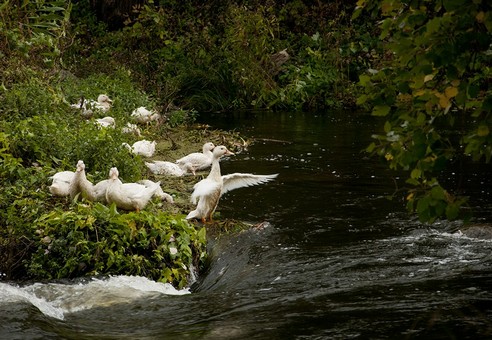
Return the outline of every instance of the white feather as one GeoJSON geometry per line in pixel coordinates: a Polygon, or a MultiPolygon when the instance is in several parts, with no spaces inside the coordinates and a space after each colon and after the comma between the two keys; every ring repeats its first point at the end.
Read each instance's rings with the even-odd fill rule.
{"type": "Polygon", "coordinates": [[[239,188],[257,185],[265,183],[270,181],[276,178],[279,174],[263,175],[258,175],[247,173],[232,173],[234,174],[223,175],[222,177],[223,183],[222,194],[239,188]]]}

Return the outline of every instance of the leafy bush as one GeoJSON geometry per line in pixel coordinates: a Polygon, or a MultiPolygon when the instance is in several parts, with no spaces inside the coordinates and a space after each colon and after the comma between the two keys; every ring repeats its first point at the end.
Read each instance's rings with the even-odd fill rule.
{"type": "MultiPolygon", "coordinates": [[[[60,106],[67,108],[66,103],[63,103],[64,99],[60,90],[53,86],[50,82],[45,80],[41,72],[24,68],[26,80],[24,81],[17,79],[16,83],[12,84],[9,88],[3,87],[0,93],[0,99],[2,103],[0,110],[3,120],[12,122],[42,114],[47,114],[52,115],[57,114],[61,110],[60,106]]],[[[18,70],[7,69],[6,72],[15,72],[14,77],[18,78],[18,70]]]]}
{"type": "Polygon", "coordinates": [[[30,64],[52,67],[59,63],[67,33],[67,26],[69,21],[72,3],[58,0],[37,0],[35,1],[7,1],[0,5],[0,39],[8,43],[0,45],[0,53],[10,56],[14,56],[28,60],[30,64]]]}
{"type": "Polygon", "coordinates": [[[22,265],[22,260],[28,256],[32,241],[32,235],[29,229],[30,223],[40,215],[47,212],[50,208],[49,197],[46,187],[48,168],[34,167],[25,168],[22,164],[22,159],[11,156],[9,142],[10,136],[0,132],[0,252],[0,272],[10,278],[17,278],[25,276],[26,272],[22,265]]]}
{"type": "Polygon", "coordinates": [[[120,274],[145,276],[157,281],[169,282],[180,288],[187,286],[191,268],[197,268],[205,257],[205,228],[197,230],[182,218],[171,216],[164,212],[142,211],[138,213],[119,214],[114,204],[108,207],[98,203],[88,203],[74,203],[71,210],[56,209],[41,216],[34,223],[32,229],[36,249],[31,259],[25,261],[28,268],[28,273],[34,277],[47,279],[76,277],[86,275],[120,274]]]}
{"type": "Polygon", "coordinates": [[[271,92],[269,106],[272,107],[292,109],[298,110],[303,109],[308,110],[339,106],[342,103],[336,101],[337,93],[337,84],[340,80],[340,76],[335,65],[337,54],[326,50],[322,47],[320,35],[317,33],[307,40],[305,48],[301,55],[300,62],[296,65],[292,64],[286,67],[279,77],[280,86],[271,92]]]}
{"type": "Polygon", "coordinates": [[[172,127],[176,127],[182,125],[190,125],[196,120],[197,112],[194,110],[186,110],[181,109],[173,111],[169,114],[167,123],[172,127]]]}

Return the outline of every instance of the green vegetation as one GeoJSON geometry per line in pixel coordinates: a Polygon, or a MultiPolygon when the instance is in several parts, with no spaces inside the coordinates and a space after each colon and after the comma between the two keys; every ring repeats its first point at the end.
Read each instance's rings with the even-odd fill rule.
{"type": "Polygon", "coordinates": [[[407,170],[410,176],[406,182],[411,186],[407,198],[409,211],[417,213],[421,221],[433,221],[438,218],[456,219],[460,214],[460,209],[466,202],[468,198],[455,195],[444,188],[439,181],[439,173],[450,164],[460,162],[479,161],[490,162],[492,155],[492,136],[490,129],[492,122],[492,90],[490,86],[492,71],[492,13],[490,3],[483,1],[450,0],[441,2],[429,1],[412,2],[400,1],[358,2],[359,7],[354,16],[360,15],[363,7],[374,16],[383,18],[380,27],[386,55],[370,73],[360,74],[360,83],[366,92],[357,99],[359,104],[371,103],[372,115],[385,117],[384,129],[385,135],[376,135],[376,141],[368,147],[368,151],[380,155],[386,159],[390,168],[407,170]]]}
{"type": "Polygon", "coordinates": [[[87,204],[75,203],[71,210],[55,209],[37,218],[29,231],[37,248],[28,267],[28,275],[46,279],[72,277],[84,275],[113,274],[141,275],[159,281],[172,283],[177,287],[182,288],[186,286],[191,264],[200,262],[205,257],[205,227],[198,231],[179,216],[175,218],[164,212],[146,212],[119,214],[113,204],[109,208],[99,203],[87,204]]]}
{"type": "MultiPolygon", "coordinates": [[[[85,161],[91,182],[105,179],[110,166],[117,166],[124,181],[137,181],[147,174],[142,158],[133,156],[121,145],[138,139],[120,130],[131,120],[130,113],[140,105],[155,109],[164,116],[160,123],[142,127],[144,138],[159,140],[160,150],[173,150],[179,131],[193,123],[198,112],[239,109],[304,110],[316,111],[360,105],[385,120],[384,131],[367,150],[383,158],[391,168],[408,171],[408,210],[417,212],[422,221],[460,217],[460,209],[467,201],[439,181],[439,172],[451,163],[471,161],[490,162],[492,153],[491,126],[492,96],[490,86],[492,12],[488,3],[480,0],[412,1],[363,1],[354,2],[266,1],[131,1],[111,2],[75,1],[41,0],[31,1],[7,0],[0,5],[0,212],[0,272],[10,279],[43,279],[118,273],[143,275],[181,287],[186,286],[190,266],[201,267],[205,257],[205,229],[197,229],[181,219],[188,207],[179,193],[187,186],[182,180],[169,189],[179,202],[165,213],[155,201],[138,214],[117,212],[113,206],[54,198],[48,191],[49,177],[58,171],[73,170],[79,158],[85,161]],[[70,105],[82,98],[95,99],[103,92],[113,100],[111,115],[116,121],[116,129],[99,129],[93,121],[106,115],[100,111],[88,120],[70,105]]],[[[201,144],[205,138],[219,138],[198,130],[179,137],[181,143],[201,144]]]]}

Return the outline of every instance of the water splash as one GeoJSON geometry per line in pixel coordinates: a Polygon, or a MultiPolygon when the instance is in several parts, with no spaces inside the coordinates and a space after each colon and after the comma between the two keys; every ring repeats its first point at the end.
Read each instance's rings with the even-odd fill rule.
{"type": "Polygon", "coordinates": [[[58,319],[63,320],[64,318],[64,313],[62,309],[51,304],[42,298],[38,298],[38,297],[28,292],[21,288],[4,283],[0,283],[0,303],[4,304],[16,302],[24,302],[29,303],[38,308],[44,315],[58,319]]]}
{"type": "Polygon", "coordinates": [[[65,314],[77,312],[98,307],[106,307],[111,305],[127,303],[139,299],[157,295],[179,295],[190,294],[189,289],[177,290],[171,284],[152,281],[144,277],[132,276],[113,276],[106,279],[98,279],[94,278],[89,281],[81,283],[36,283],[23,287],[0,283],[0,303],[19,302],[25,302],[33,305],[46,315],[64,321],[65,314]]]}

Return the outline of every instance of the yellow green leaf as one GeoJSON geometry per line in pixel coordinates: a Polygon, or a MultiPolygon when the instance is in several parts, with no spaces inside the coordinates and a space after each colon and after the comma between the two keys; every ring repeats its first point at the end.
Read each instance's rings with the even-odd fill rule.
{"type": "Polygon", "coordinates": [[[439,101],[439,105],[444,109],[446,109],[450,103],[448,97],[444,96],[440,96],[439,99],[440,97],[439,101]]]}
{"type": "Polygon", "coordinates": [[[488,126],[486,125],[479,125],[477,132],[477,135],[481,137],[487,136],[489,133],[490,132],[488,126]]]}
{"type": "Polygon", "coordinates": [[[434,74],[428,74],[430,75],[426,75],[424,78],[424,83],[425,83],[433,79],[434,78],[434,74]]]}
{"type": "Polygon", "coordinates": [[[458,89],[455,87],[447,87],[445,90],[445,94],[447,98],[451,98],[455,97],[458,93],[458,89]]]}

